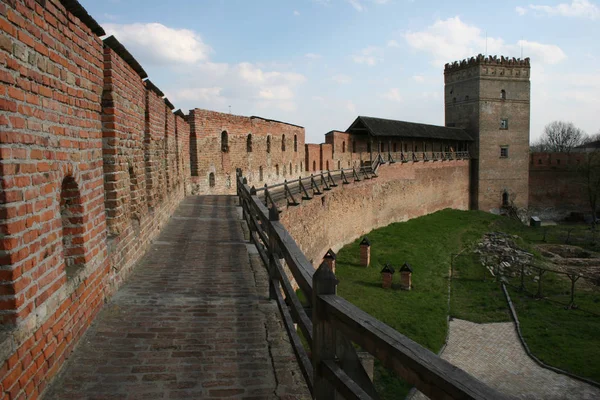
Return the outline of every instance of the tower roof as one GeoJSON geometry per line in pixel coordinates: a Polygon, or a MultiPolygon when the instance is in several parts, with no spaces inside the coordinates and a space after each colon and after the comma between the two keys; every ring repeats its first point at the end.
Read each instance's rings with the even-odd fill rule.
{"type": "Polygon", "coordinates": [[[530,58],[521,59],[512,57],[512,58],[501,56],[484,56],[480,54],[477,56],[445,64],[445,72],[451,72],[465,68],[469,68],[476,65],[495,65],[509,67],[513,66],[516,67],[525,67],[530,68],[530,58]]]}

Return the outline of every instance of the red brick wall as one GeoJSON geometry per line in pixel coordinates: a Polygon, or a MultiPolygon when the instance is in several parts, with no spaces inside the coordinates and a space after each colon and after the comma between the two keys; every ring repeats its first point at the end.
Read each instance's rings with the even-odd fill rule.
{"type": "Polygon", "coordinates": [[[57,0],[43,2],[17,0],[0,4],[0,81],[0,248],[0,322],[4,325],[0,339],[0,398],[36,398],[55,374],[104,303],[126,276],[182,198],[189,181],[189,127],[182,117],[172,115],[161,96],[145,87],[140,76],[110,48],[104,48],[94,21],[80,21],[57,0]]]}
{"type": "Polygon", "coordinates": [[[530,213],[546,218],[554,218],[561,219],[568,216],[570,212],[575,211],[587,213],[590,209],[589,202],[587,197],[586,186],[577,172],[578,165],[584,162],[585,153],[532,153],[530,157],[529,172],[529,203],[530,213]]]}
{"type": "Polygon", "coordinates": [[[301,175],[304,164],[304,154],[305,132],[302,127],[255,117],[245,117],[199,109],[190,110],[189,118],[192,138],[192,151],[197,152],[192,158],[192,171],[197,171],[198,176],[194,178],[194,193],[219,194],[235,194],[235,168],[241,168],[250,185],[260,186],[297,178],[301,175]],[[221,136],[223,131],[227,132],[228,150],[223,152],[221,146],[221,136]],[[251,147],[252,151],[248,151],[248,134],[252,134],[251,147]],[[210,186],[210,174],[214,174],[215,182],[214,188],[210,186]],[[285,150],[283,150],[282,140],[285,136],[285,150]],[[270,139],[270,151],[266,150],[270,139]],[[296,146],[294,146],[294,137],[296,137],[296,146]]]}
{"type": "Polygon", "coordinates": [[[320,145],[316,144],[305,144],[305,156],[306,172],[310,174],[320,171],[321,167],[321,152],[320,145]]]}
{"type": "Polygon", "coordinates": [[[468,209],[469,201],[469,161],[457,161],[402,163],[380,166],[377,178],[340,186],[313,200],[305,201],[299,206],[286,209],[279,217],[309,260],[317,267],[328,249],[336,251],[344,245],[373,229],[431,213],[445,208],[468,209]]]}

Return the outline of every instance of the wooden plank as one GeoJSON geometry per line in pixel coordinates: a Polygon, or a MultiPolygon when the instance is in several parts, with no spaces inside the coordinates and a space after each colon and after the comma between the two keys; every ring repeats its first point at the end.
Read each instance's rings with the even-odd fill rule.
{"type": "Polygon", "coordinates": [[[301,303],[291,285],[283,269],[283,267],[279,261],[276,261],[277,272],[278,272],[280,279],[280,283],[282,286],[287,299],[291,302],[290,310],[292,314],[294,321],[297,322],[308,343],[312,346],[312,341],[313,331],[312,322],[308,317],[301,303]]]}
{"type": "Polygon", "coordinates": [[[345,300],[335,295],[322,295],[317,298],[320,304],[316,307],[322,306],[326,309],[325,315],[332,319],[335,327],[340,330],[351,340],[375,356],[388,368],[392,369],[401,377],[432,399],[478,399],[482,400],[499,399],[511,398],[489,387],[457,367],[449,363],[441,358],[345,300]]]}
{"type": "Polygon", "coordinates": [[[355,382],[333,361],[324,361],[322,370],[324,376],[346,400],[371,400],[372,398],[355,382]]]}
{"type": "Polygon", "coordinates": [[[314,373],[312,364],[302,344],[300,337],[294,328],[294,324],[281,293],[279,281],[275,280],[271,280],[270,285],[273,286],[273,290],[276,294],[276,301],[283,318],[284,324],[290,338],[292,346],[304,377],[310,391],[314,396],[313,389],[314,388],[313,381],[313,377],[314,373]]]}

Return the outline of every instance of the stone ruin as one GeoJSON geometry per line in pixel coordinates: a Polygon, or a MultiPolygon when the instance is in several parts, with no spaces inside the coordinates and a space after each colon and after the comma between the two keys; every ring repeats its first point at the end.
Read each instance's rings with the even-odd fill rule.
{"type": "Polygon", "coordinates": [[[484,235],[482,241],[478,243],[473,253],[478,254],[482,265],[496,278],[502,280],[502,277],[515,277],[520,275],[522,268],[525,275],[535,275],[536,273],[532,264],[533,260],[533,254],[523,250],[515,243],[519,236],[498,232],[492,232],[484,235]]]}

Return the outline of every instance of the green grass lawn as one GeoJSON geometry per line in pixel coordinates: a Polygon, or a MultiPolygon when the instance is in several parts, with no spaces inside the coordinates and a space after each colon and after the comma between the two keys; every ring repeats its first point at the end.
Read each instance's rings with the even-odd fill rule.
{"type": "MultiPolygon", "coordinates": [[[[478,323],[510,321],[508,310],[500,285],[474,257],[458,257],[455,261],[455,270],[462,278],[453,280],[450,307],[448,311],[448,277],[452,254],[458,253],[481,238],[485,232],[501,231],[521,236],[519,245],[540,257],[532,248],[533,244],[542,242],[543,232],[538,228],[531,228],[509,219],[477,211],[446,210],[375,230],[367,235],[372,244],[371,253],[371,265],[368,269],[359,265],[359,239],[341,249],[338,254],[336,273],[339,280],[338,294],[418,343],[437,353],[445,341],[448,315],[478,323]],[[387,261],[397,269],[406,261],[413,266],[413,290],[409,291],[382,289],[380,271],[387,261]]],[[[549,364],[600,381],[600,318],[575,310],[567,310],[553,303],[515,294],[513,298],[527,342],[534,354],[549,364]]],[[[376,363],[375,383],[384,399],[402,398],[411,387],[376,363]]],[[[547,243],[564,243],[566,232],[564,226],[548,227],[547,243]]],[[[596,293],[581,293],[576,302],[600,310],[600,296],[596,293]]],[[[544,289],[564,295],[564,279],[550,278],[544,289]]],[[[586,241],[589,234],[585,227],[576,227],[571,234],[574,239],[586,241]]]]}

